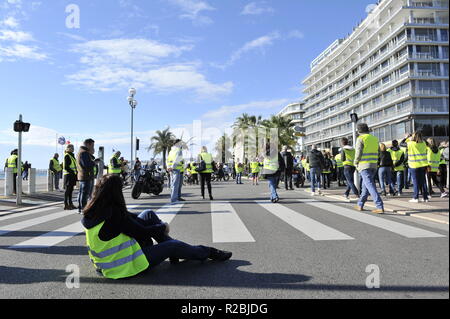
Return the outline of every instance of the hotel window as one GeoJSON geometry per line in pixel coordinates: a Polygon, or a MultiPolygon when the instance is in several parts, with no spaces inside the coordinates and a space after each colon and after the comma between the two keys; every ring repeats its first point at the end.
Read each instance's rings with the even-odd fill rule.
{"type": "Polygon", "coordinates": [[[441,34],[441,40],[443,41],[447,41],[449,40],[448,35],[448,30],[444,29],[442,29],[440,30],[441,34]]]}
{"type": "Polygon", "coordinates": [[[428,137],[433,136],[433,129],[432,120],[417,120],[416,118],[415,123],[415,127],[416,131],[421,130],[423,135],[424,136],[428,137]]]}

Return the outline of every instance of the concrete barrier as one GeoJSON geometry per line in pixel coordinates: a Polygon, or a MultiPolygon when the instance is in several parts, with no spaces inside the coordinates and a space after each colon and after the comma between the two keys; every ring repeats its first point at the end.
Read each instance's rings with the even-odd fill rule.
{"type": "Polygon", "coordinates": [[[31,194],[35,194],[36,192],[36,168],[31,168],[29,169],[28,186],[28,193],[31,194]]]}
{"type": "Polygon", "coordinates": [[[5,168],[5,172],[4,187],[5,192],[4,195],[7,196],[11,196],[13,195],[14,187],[14,178],[13,169],[11,168],[5,168]]]}
{"type": "Polygon", "coordinates": [[[53,174],[51,170],[47,170],[47,192],[53,192],[54,190],[54,178],[53,174]]]}

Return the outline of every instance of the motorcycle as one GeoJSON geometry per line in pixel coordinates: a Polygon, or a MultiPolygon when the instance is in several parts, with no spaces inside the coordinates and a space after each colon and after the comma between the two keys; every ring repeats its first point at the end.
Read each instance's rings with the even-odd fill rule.
{"type": "Polygon", "coordinates": [[[160,171],[155,169],[151,170],[149,169],[141,170],[141,171],[138,177],[132,190],[132,195],[131,193],[133,199],[138,199],[142,193],[153,194],[157,196],[163,191],[164,187],[164,174],[160,171]]]}

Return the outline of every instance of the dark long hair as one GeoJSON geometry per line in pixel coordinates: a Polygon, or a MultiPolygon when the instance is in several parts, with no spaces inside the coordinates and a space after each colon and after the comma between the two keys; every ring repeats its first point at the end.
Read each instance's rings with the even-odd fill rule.
{"type": "Polygon", "coordinates": [[[122,181],[120,177],[115,175],[104,175],[98,182],[95,187],[92,199],[88,203],[83,211],[84,217],[91,219],[99,219],[104,220],[110,217],[113,212],[120,212],[121,216],[126,216],[127,210],[126,205],[122,190],[122,181]]]}

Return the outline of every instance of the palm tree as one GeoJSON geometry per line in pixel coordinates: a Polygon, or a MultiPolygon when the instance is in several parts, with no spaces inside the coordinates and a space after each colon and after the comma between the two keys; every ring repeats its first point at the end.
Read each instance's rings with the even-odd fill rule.
{"type": "Polygon", "coordinates": [[[148,152],[153,151],[154,155],[158,155],[162,153],[163,167],[166,168],[166,158],[167,154],[170,150],[170,148],[174,145],[175,139],[175,135],[171,132],[170,131],[170,127],[168,127],[168,128],[162,131],[156,131],[156,135],[151,138],[151,143],[149,147],[147,148],[148,152]]]}
{"type": "Polygon", "coordinates": [[[278,116],[272,115],[269,120],[264,120],[262,123],[263,126],[269,129],[272,128],[278,128],[279,145],[280,149],[283,145],[291,147],[295,146],[296,142],[296,138],[294,136],[294,128],[295,124],[291,121],[293,120],[282,116],[278,116]]]}

